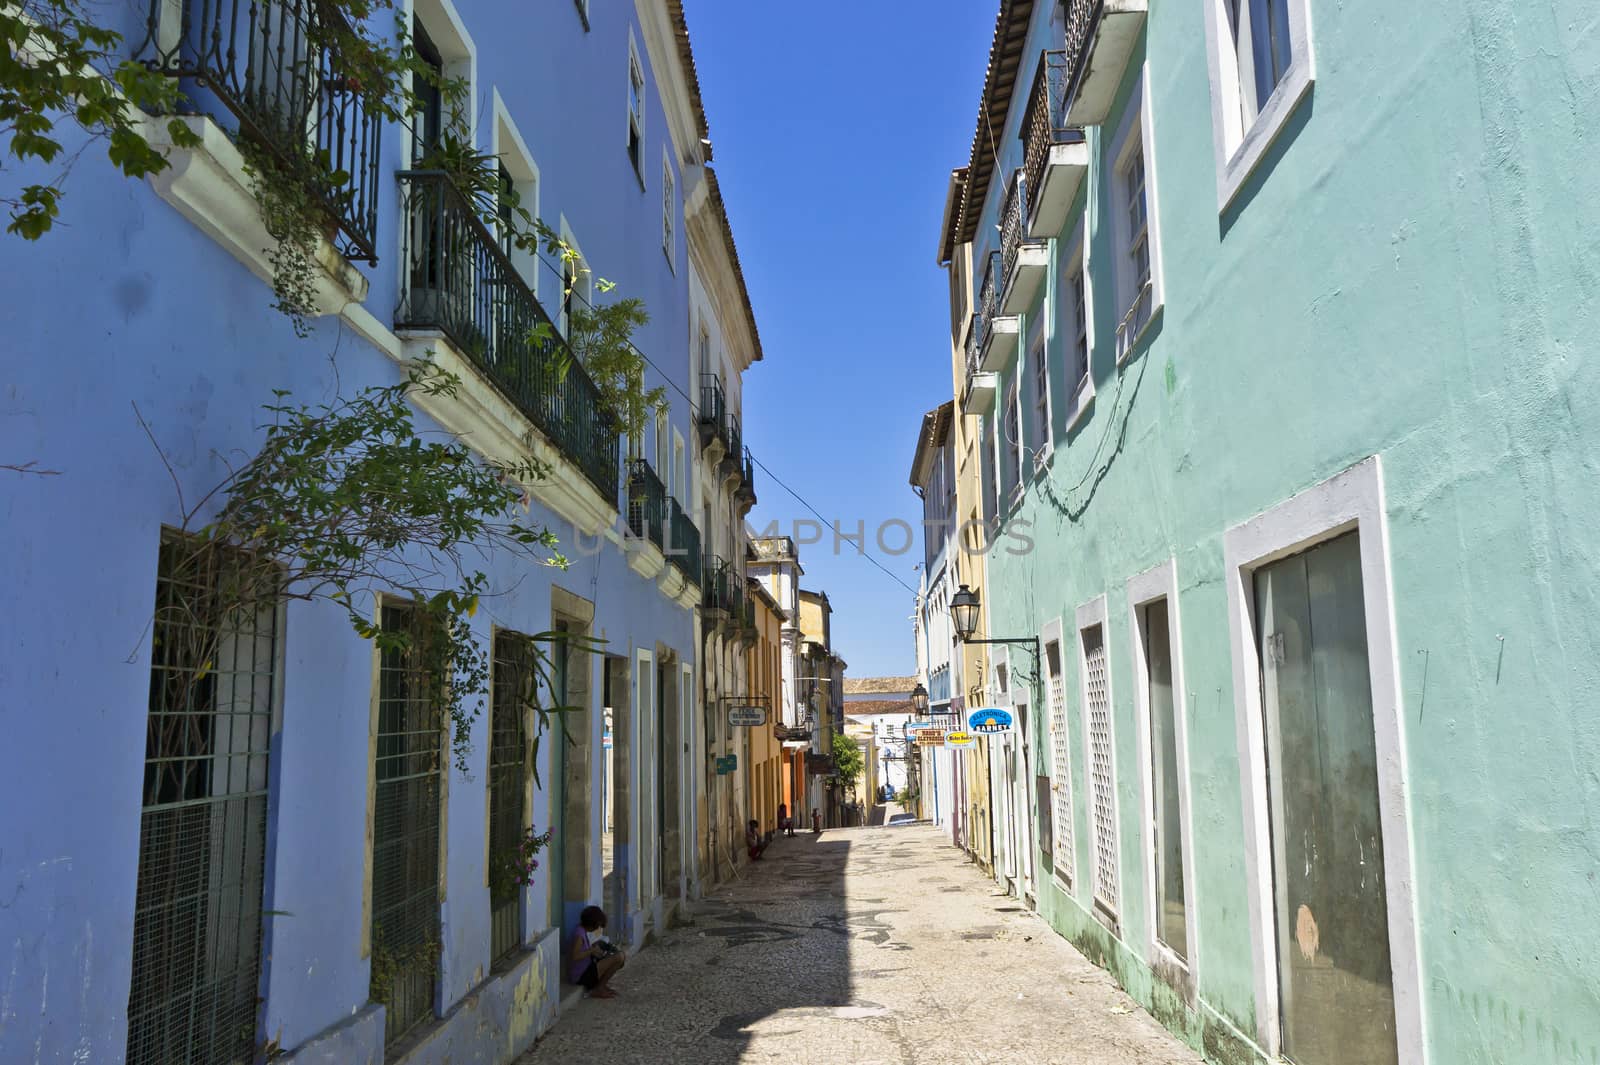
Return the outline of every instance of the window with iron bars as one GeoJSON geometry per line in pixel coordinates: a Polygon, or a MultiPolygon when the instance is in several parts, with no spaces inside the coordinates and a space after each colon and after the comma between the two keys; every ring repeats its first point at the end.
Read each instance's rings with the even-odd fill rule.
{"type": "Polygon", "coordinates": [[[277,602],[231,608],[222,591],[254,576],[241,574],[247,559],[215,550],[193,551],[191,541],[171,533],[161,544],[158,558],[128,1019],[128,1065],[164,1065],[171,1062],[249,1062],[255,1053],[268,798],[268,755],[277,681],[277,602]]]}
{"type": "Polygon", "coordinates": [[[531,637],[504,630],[494,636],[488,783],[490,860],[502,868],[491,870],[491,956],[496,965],[519,953],[523,939],[520,887],[503,875],[503,865],[514,857],[529,827],[527,797],[528,771],[527,716],[536,677],[536,651],[531,637]]]}
{"type": "Polygon", "coordinates": [[[409,634],[411,647],[380,650],[372,861],[371,998],[386,1005],[386,1044],[392,1045],[432,1018],[440,943],[439,912],[440,836],[444,734],[441,710],[434,698],[434,687],[417,646],[429,638],[415,605],[390,599],[381,606],[381,627],[387,632],[409,634]]]}

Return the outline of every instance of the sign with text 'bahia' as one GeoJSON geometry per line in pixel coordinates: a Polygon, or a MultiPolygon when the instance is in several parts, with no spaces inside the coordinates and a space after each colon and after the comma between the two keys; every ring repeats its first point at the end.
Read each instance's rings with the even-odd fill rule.
{"type": "Polygon", "coordinates": [[[970,732],[962,731],[948,732],[945,740],[946,746],[954,748],[968,748],[974,745],[975,738],[970,732]]]}
{"type": "Polygon", "coordinates": [[[767,716],[766,707],[759,705],[737,705],[730,708],[728,712],[728,721],[730,726],[739,727],[761,727],[767,723],[767,716]]]}
{"type": "Polygon", "coordinates": [[[973,711],[969,716],[969,727],[974,732],[985,734],[1003,733],[1009,731],[1013,724],[1012,714],[1003,708],[989,707],[973,711]]]}

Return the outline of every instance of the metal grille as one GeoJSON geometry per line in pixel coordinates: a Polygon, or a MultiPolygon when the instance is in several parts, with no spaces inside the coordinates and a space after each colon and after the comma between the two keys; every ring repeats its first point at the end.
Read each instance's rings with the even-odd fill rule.
{"type": "Polygon", "coordinates": [[[1015,264],[1023,243],[1023,203],[1025,196],[1025,175],[1020,168],[1015,171],[1009,184],[1001,215],[1002,261],[1000,288],[1003,293],[1010,288],[1015,264]]]}
{"type": "Polygon", "coordinates": [[[1053,770],[1052,775],[1055,872],[1062,881],[1070,885],[1074,874],[1074,842],[1072,818],[1070,743],[1065,694],[1065,685],[1059,641],[1046,644],[1046,660],[1049,688],[1053,770]]]}
{"type": "MultiPolygon", "coordinates": [[[[391,1045],[433,1016],[439,938],[440,811],[443,734],[440,709],[432,700],[430,679],[413,650],[385,649],[380,654],[372,897],[372,999],[386,1005],[386,1040],[391,1045]]],[[[386,603],[382,610],[382,627],[388,632],[416,632],[416,609],[408,604],[386,603]]]]}
{"type": "Polygon", "coordinates": [[[370,105],[338,42],[352,38],[352,30],[337,7],[322,0],[256,0],[248,4],[218,0],[149,0],[144,39],[133,52],[146,67],[168,76],[194,80],[195,89],[185,89],[187,107],[203,106],[211,93],[239,120],[241,131],[281,162],[300,169],[314,164],[330,180],[314,181],[305,191],[318,199],[339,232],[330,236],[345,256],[376,262],[378,182],[382,115],[370,105]]]}
{"type": "Polygon", "coordinates": [[[1097,625],[1081,633],[1085,684],[1085,702],[1088,730],[1095,853],[1094,897],[1112,916],[1117,915],[1119,903],[1118,856],[1114,801],[1114,770],[1107,671],[1102,627],[1097,625]]]}
{"type": "Polygon", "coordinates": [[[606,501],[614,503],[619,495],[620,432],[591,377],[560,335],[542,305],[469,200],[443,171],[409,171],[398,174],[406,223],[401,233],[402,294],[395,311],[395,328],[436,329],[444,333],[543,434],[558,450],[575,464],[606,501]]]}
{"type": "Polygon", "coordinates": [[[528,829],[526,709],[532,693],[535,675],[535,651],[531,639],[516,633],[502,632],[495,635],[492,686],[491,733],[488,777],[489,799],[489,855],[501,870],[491,869],[491,955],[496,963],[520,950],[522,939],[520,887],[503,875],[504,864],[515,855],[528,829]]]}
{"type": "Polygon", "coordinates": [[[1065,0],[1066,12],[1064,51],[1071,66],[1067,82],[1065,108],[1069,111],[1079,91],[1090,64],[1090,55],[1094,46],[1095,32],[1103,13],[1104,0],[1065,0]]]}
{"type": "Polygon", "coordinates": [[[658,547],[662,546],[666,491],[658,474],[646,459],[637,458],[630,461],[627,517],[629,529],[636,537],[647,539],[658,547]]]}
{"type": "Polygon", "coordinates": [[[1041,55],[1029,100],[1023,126],[1027,203],[1030,219],[1036,210],[1046,162],[1052,145],[1083,142],[1083,130],[1069,127],[1066,119],[1069,61],[1066,51],[1043,51],[1041,55]]]}
{"type": "Polygon", "coordinates": [[[191,552],[186,541],[170,537],[159,551],[128,1021],[128,1065],[166,1065],[174,1062],[247,1063],[255,1050],[268,785],[268,756],[276,675],[276,604],[225,613],[218,591],[241,580],[237,559],[214,551],[191,552]]]}

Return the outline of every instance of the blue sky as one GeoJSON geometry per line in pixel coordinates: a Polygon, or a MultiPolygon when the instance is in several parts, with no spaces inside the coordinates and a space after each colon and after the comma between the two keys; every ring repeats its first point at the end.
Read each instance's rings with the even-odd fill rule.
{"type": "MultiPolygon", "coordinates": [[[[757,0],[684,0],[719,173],[762,337],[765,358],[744,376],[744,432],[757,460],[848,533],[865,521],[868,545],[885,567],[915,589],[922,542],[897,557],[876,551],[874,530],[894,518],[920,523],[920,503],[907,482],[921,414],[951,397],[946,276],[934,261],[949,170],[967,162],[997,6],[984,0],[932,0],[914,5],[875,0],[816,0],[804,5],[757,0]]],[[[912,673],[915,666],[911,622],[913,595],[844,544],[836,556],[831,528],[820,543],[801,548],[806,588],[826,591],[834,607],[834,644],[854,676],[912,673]]],[[[775,520],[787,531],[811,513],[758,469],[758,505],[749,519],[758,530],[775,520]]],[[[892,528],[884,536],[890,549],[904,545],[904,530],[892,528]]]]}

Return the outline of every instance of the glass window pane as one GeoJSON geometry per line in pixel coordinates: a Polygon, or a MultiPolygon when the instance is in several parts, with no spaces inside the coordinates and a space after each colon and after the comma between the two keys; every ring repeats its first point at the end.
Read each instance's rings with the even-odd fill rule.
{"type": "Polygon", "coordinates": [[[1156,905],[1155,921],[1158,939],[1182,959],[1187,957],[1185,892],[1180,813],[1181,808],[1172,660],[1168,611],[1165,599],[1148,605],[1145,612],[1152,769],[1152,788],[1156,905]]]}
{"type": "Polygon", "coordinates": [[[1285,1053],[1299,1065],[1392,1065],[1398,1063],[1372,713],[1358,535],[1351,533],[1256,573],[1273,859],[1277,950],[1285,1053]]]}

